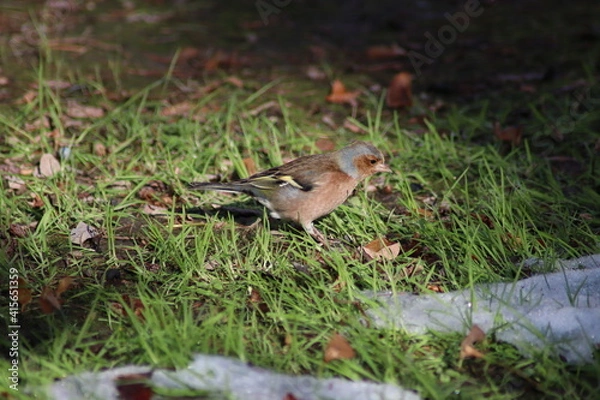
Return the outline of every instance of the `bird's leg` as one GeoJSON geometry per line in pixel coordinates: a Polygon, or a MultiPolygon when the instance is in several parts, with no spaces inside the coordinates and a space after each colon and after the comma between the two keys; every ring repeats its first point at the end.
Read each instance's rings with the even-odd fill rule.
{"type": "Polygon", "coordinates": [[[326,237],[317,229],[316,229],[312,223],[309,224],[304,226],[305,231],[308,233],[316,240],[326,248],[329,248],[329,243],[326,237]]]}

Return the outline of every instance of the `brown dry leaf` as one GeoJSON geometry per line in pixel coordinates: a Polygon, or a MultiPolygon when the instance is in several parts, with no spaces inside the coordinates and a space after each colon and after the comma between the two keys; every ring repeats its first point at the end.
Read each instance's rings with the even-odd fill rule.
{"type": "Polygon", "coordinates": [[[357,101],[356,99],[360,93],[359,91],[347,91],[343,83],[339,80],[335,80],[332,84],[332,89],[330,94],[326,98],[326,100],[332,103],[336,103],[341,104],[345,103],[349,104],[354,107],[358,106],[357,105],[357,101]]]}
{"type": "Polygon", "coordinates": [[[103,143],[96,141],[93,145],[93,153],[98,156],[101,157],[102,157],[106,156],[108,152],[106,147],[103,143]]]}
{"type": "Polygon", "coordinates": [[[343,127],[356,134],[364,134],[368,133],[364,129],[357,125],[349,119],[348,118],[344,120],[343,127]]]}
{"type": "Polygon", "coordinates": [[[319,150],[323,152],[327,152],[335,150],[335,143],[332,139],[328,138],[318,138],[315,143],[315,145],[319,150]]]}
{"type": "Polygon", "coordinates": [[[443,288],[439,285],[435,284],[429,284],[426,286],[427,290],[437,293],[443,293],[445,292],[443,288]]]}
{"type": "Polygon", "coordinates": [[[44,202],[40,196],[34,193],[30,193],[30,197],[33,199],[31,201],[27,202],[32,208],[41,208],[44,206],[44,202]]]}
{"type": "Polygon", "coordinates": [[[273,99],[254,108],[243,114],[244,117],[251,116],[255,116],[266,110],[275,109],[279,109],[279,103],[273,99]]]}
{"type": "Polygon", "coordinates": [[[226,52],[219,50],[205,62],[204,68],[206,72],[211,72],[216,70],[220,68],[224,69],[234,67],[239,65],[240,61],[236,53],[227,54],[226,52]]]}
{"type": "Polygon", "coordinates": [[[26,286],[28,286],[26,282],[23,278],[19,277],[18,280],[18,301],[21,306],[21,311],[23,312],[28,304],[32,302],[32,291],[26,286]]]}
{"type": "Polygon", "coordinates": [[[244,86],[243,80],[235,76],[230,76],[224,80],[227,82],[238,88],[243,88],[244,86]]]}
{"type": "Polygon", "coordinates": [[[494,223],[492,219],[488,216],[484,214],[471,213],[471,217],[472,217],[479,220],[484,224],[490,229],[494,229],[494,223]]]}
{"type": "Polygon", "coordinates": [[[150,204],[145,204],[142,210],[143,213],[149,215],[166,215],[168,212],[167,208],[150,204]]]}
{"type": "Polygon", "coordinates": [[[386,98],[386,103],[388,107],[397,108],[410,107],[412,104],[412,75],[407,72],[400,72],[394,76],[389,86],[386,98]]]}
{"type": "Polygon", "coordinates": [[[254,308],[256,308],[262,312],[266,312],[270,311],[268,306],[263,299],[259,291],[252,287],[249,288],[249,293],[248,304],[254,308]]]}
{"type": "Polygon", "coordinates": [[[398,256],[400,251],[400,244],[391,242],[386,237],[375,239],[363,247],[363,250],[366,256],[372,260],[386,259],[391,260],[398,256]]]}
{"type": "Polygon", "coordinates": [[[485,333],[478,325],[474,324],[471,328],[468,334],[461,343],[460,350],[460,359],[471,358],[481,358],[485,355],[473,347],[476,342],[480,342],[486,337],[485,333]]]}
{"type": "Polygon", "coordinates": [[[518,146],[522,141],[523,127],[521,126],[510,126],[506,128],[502,129],[499,122],[495,122],[493,130],[494,136],[501,141],[510,143],[514,146],[518,146]]]}
{"type": "Polygon", "coordinates": [[[119,395],[118,399],[125,400],[149,400],[153,398],[154,393],[150,381],[152,373],[148,371],[148,373],[135,374],[121,375],[116,377],[115,381],[115,385],[119,395]]]}
{"type": "Polygon", "coordinates": [[[38,95],[38,91],[36,90],[28,90],[21,98],[16,101],[17,104],[30,104],[36,99],[38,95]]]}
{"type": "Polygon", "coordinates": [[[118,191],[127,191],[131,189],[132,185],[131,181],[121,180],[117,180],[107,185],[107,188],[118,191]]]}
{"type": "Polygon", "coordinates": [[[46,130],[50,128],[50,120],[47,116],[43,116],[29,123],[25,123],[25,125],[24,129],[29,132],[31,132],[39,130],[46,130]]]}
{"type": "Polygon", "coordinates": [[[51,49],[57,51],[62,51],[75,53],[80,54],[84,54],[88,50],[86,46],[76,44],[72,43],[56,41],[49,41],[48,44],[51,49]]]}
{"type": "Polygon", "coordinates": [[[61,305],[60,300],[56,297],[55,292],[49,286],[45,286],[42,291],[39,298],[39,304],[41,309],[43,313],[47,314],[51,314],[56,310],[61,310],[61,305]]]}
{"type": "Polygon", "coordinates": [[[57,173],[61,171],[61,166],[58,160],[51,154],[48,153],[41,156],[38,168],[35,175],[39,177],[50,177],[57,173]]]}
{"type": "Polygon", "coordinates": [[[57,288],[55,292],[57,300],[58,299],[60,299],[61,294],[65,292],[67,290],[72,286],[74,282],[74,278],[69,276],[59,279],[59,283],[57,288]]]}
{"type": "Polygon", "coordinates": [[[325,349],[324,357],[324,361],[327,362],[340,359],[351,359],[356,356],[355,352],[347,340],[343,336],[336,332],[331,338],[325,349]]]}
{"type": "Polygon", "coordinates": [[[24,180],[16,176],[10,175],[4,177],[7,182],[8,190],[13,191],[17,194],[23,194],[27,189],[27,187],[24,180]]]}
{"type": "Polygon", "coordinates": [[[83,222],[79,222],[77,226],[70,231],[70,237],[71,243],[78,245],[83,245],[87,240],[95,238],[99,234],[98,230],[94,227],[83,222]]]}
{"type": "Polygon", "coordinates": [[[168,185],[161,181],[157,180],[152,180],[147,183],[139,190],[138,195],[139,198],[148,202],[152,205],[161,208],[167,207],[173,204],[174,199],[173,198],[174,193],[172,188],[168,185]]]}
{"type": "Polygon", "coordinates": [[[160,116],[187,116],[192,109],[192,104],[188,101],[184,101],[179,103],[165,107],[160,112],[160,116]]]}
{"type": "Polygon", "coordinates": [[[28,225],[22,224],[11,224],[9,228],[10,235],[20,238],[28,237],[31,232],[31,231],[28,225]]]}
{"type": "Polygon", "coordinates": [[[254,161],[251,157],[247,157],[242,160],[245,167],[249,175],[253,175],[258,172],[258,169],[255,162],[254,161]]]}
{"type": "Polygon", "coordinates": [[[53,90],[63,90],[71,87],[72,85],[70,82],[61,80],[49,80],[44,82],[44,85],[53,90]]]}
{"type": "Polygon", "coordinates": [[[367,58],[374,60],[382,59],[395,58],[399,56],[403,56],[407,54],[406,50],[395,44],[389,46],[385,45],[378,45],[369,47],[366,52],[367,58]]]}
{"type": "Polygon", "coordinates": [[[66,107],[66,113],[69,117],[74,118],[91,118],[93,119],[102,117],[106,114],[102,108],[93,106],[85,106],[81,104],[74,100],[68,100],[66,107]]]}

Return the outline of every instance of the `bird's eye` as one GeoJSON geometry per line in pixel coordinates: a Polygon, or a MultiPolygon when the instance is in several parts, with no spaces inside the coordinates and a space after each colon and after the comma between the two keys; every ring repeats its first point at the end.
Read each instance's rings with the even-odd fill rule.
{"type": "Polygon", "coordinates": [[[371,159],[369,160],[372,165],[375,165],[377,163],[377,159],[371,159]]]}

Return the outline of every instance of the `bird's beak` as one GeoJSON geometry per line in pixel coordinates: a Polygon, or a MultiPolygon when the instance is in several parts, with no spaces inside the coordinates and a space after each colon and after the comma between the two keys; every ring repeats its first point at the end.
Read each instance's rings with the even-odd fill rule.
{"type": "Polygon", "coordinates": [[[378,172],[392,172],[392,171],[389,166],[388,166],[385,164],[379,164],[375,167],[375,171],[378,172]]]}

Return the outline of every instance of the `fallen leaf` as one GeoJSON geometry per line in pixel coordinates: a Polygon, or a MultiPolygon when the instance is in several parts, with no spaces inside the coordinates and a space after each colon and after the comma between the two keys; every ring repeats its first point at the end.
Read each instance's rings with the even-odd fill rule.
{"type": "Polygon", "coordinates": [[[70,233],[70,237],[71,243],[78,245],[83,245],[87,240],[95,238],[98,234],[98,230],[94,227],[83,222],[79,222],[77,226],[73,229],[72,229],[70,233]]]}
{"type": "Polygon", "coordinates": [[[26,202],[33,208],[41,208],[44,206],[44,202],[40,196],[34,193],[30,193],[30,197],[32,198],[32,201],[26,202]]]}
{"type": "Polygon", "coordinates": [[[510,126],[506,128],[502,129],[499,122],[495,122],[493,130],[494,136],[501,141],[506,142],[510,142],[512,146],[517,146],[521,143],[522,139],[523,127],[521,126],[510,126]]]}
{"type": "Polygon", "coordinates": [[[251,116],[255,116],[261,113],[266,110],[273,109],[279,109],[279,104],[276,100],[271,100],[264,103],[245,113],[244,112],[244,117],[251,116]]]}
{"type": "Polygon", "coordinates": [[[326,100],[332,103],[337,103],[341,104],[345,103],[349,104],[354,107],[358,106],[357,105],[357,101],[356,99],[360,93],[359,91],[347,91],[343,83],[339,80],[335,80],[332,84],[332,89],[330,94],[326,98],[326,100]]]}
{"type": "Polygon", "coordinates": [[[259,291],[252,287],[250,287],[249,290],[249,295],[248,304],[254,308],[255,308],[265,313],[269,311],[269,307],[263,299],[259,291]]]}
{"type": "Polygon", "coordinates": [[[72,85],[70,82],[61,80],[46,80],[48,81],[44,81],[44,85],[49,88],[53,90],[62,90],[70,88],[72,85]]]}
{"type": "Polygon", "coordinates": [[[224,80],[227,82],[240,89],[244,87],[244,85],[243,80],[235,76],[230,76],[224,80]]]}
{"type": "Polygon", "coordinates": [[[236,53],[227,54],[223,51],[219,50],[209,58],[204,65],[205,72],[210,72],[214,71],[218,69],[224,69],[234,67],[239,65],[240,61],[236,53]]]}
{"type": "Polygon", "coordinates": [[[258,172],[258,170],[255,162],[254,161],[251,157],[247,157],[242,160],[247,172],[250,176],[253,175],[258,172]]]}
{"type": "Polygon", "coordinates": [[[461,343],[460,348],[460,359],[471,358],[481,358],[485,355],[473,347],[476,342],[480,342],[486,337],[485,333],[478,325],[474,324],[471,328],[468,334],[461,343]]]}
{"type": "Polygon", "coordinates": [[[61,310],[61,304],[59,300],[56,296],[54,291],[49,287],[45,286],[42,291],[39,298],[39,304],[41,309],[43,313],[48,314],[52,313],[56,310],[61,310]]]}
{"type": "Polygon", "coordinates": [[[29,123],[25,123],[25,130],[29,132],[40,130],[45,130],[50,129],[50,120],[47,116],[43,116],[29,123]]]}
{"type": "Polygon", "coordinates": [[[166,207],[157,206],[150,204],[145,204],[142,210],[143,213],[149,215],[166,215],[168,211],[166,207]]]}
{"type": "Polygon", "coordinates": [[[148,371],[148,373],[135,374],[121,375],[116,377],[115,384],[117,390],[119,394],[118,398],[124,400],[149,400],[153,398],[154,393],[150,381],[152,373],[148,371]]]}
{"type": "Polygon", "coordinates": [[[343,336],[336,332],[331,338],[327,345],[325,349],[324,360],[325,362],[329,362],[334,360],[343,359],[351,359],[355,357],[355,352],[348,342],[343,336]]]}
{"type": "Polygon", "coordinates": [[[429,284],[426,286],[427,290],[438,293],[444,293],[444,289],[439,285],[435,284],[429,284]]]}
{"type": "Polygon", "coordinates": [[[98,156],[101,157],[103,157],[107,155],[107,149],[105,145],[103,143],[96,141],[93,145],[93,153],[98,156]]]}
{"type": "Polygon", "coordinates": [[[136,298],[131,298],[128,294],[123,294],[122,297],[124,303],[127,308],[125,308],[122,304],[117,302],[113,302],[112,305],[115,310],[120,312],[122,316],[127,316],[131,310],[134,316],[143,321],[144,319],[143,314],[145,307],[143,303],[140,299],[136,298]]]}
{"type": "Polygon", "coordinates": [[[68,276],[59,280],[59,283],[57,288],[55,292],[57,300],[58,299],[60,299],[61,294],[65,292],[67,290],[73,285],[74,279],[73,277],[68,276]]]}
{"type": "Polygon", "coordinates": [[[8,185],[8,189],[17,193],[18,194],[23,194],[26,190],[27,187],[24,181],[20,178],[16,176],[10,175],[6,176],[5,177],[8,185]]]}
{"type": "Polygon", "coordinates": [[[366,52],[367,58],[374,60],[380,59],[395,58],[399,56],[403,56],[407,54],[406,50],[395,44],[387,46],[388,45],[378,45],[369,47],[366,52]]]}
{"type": "Polygon", "coordinates": [[[48,45],[52,50],[59,51],[63,51],[81,54],[85,53],[88,49],[85,46],[72,43],[63,42],[57,41],[48,41],[48,45]]]}
{"type": "Polygon", "coordinates": [[[343,127],[356,134],[363,134],[367,133],[364,129],[357,125],[349,119],[345,119],[347,120],[344,120],[343,127]]]}
{"type": "Polygon", "coordinates": [[[398,256],[400,251],[400,244],[391,242],[387,238],[383,237],[384,238],[378,238],[363,246],[363,250],[367,257],[373,260],[386,259],[391,260],[398,256]]]}
{"type": "Polygon", "coordinates": [[[11,224],[9,228],[9,230],[10,234],[16,237],[21,238],[28,237],[31,232],[31,231],[28,225],[22,224],[11,224]]]}
{"type": "Polygon", "coordinates": [[[329,152],[335,150],[335,143],[332,139],[328,138],[318,138],[315,143],[315,145],[320,151],[325,152],[329,152]]]}
{"type": "Polygon", "coordinates": [[[393,108],[397,108],[410,107],[412,104],[412,75],[407,72],[400,72],[394,76],[388,88],[386,99],[387,106],[393,108]]]}
{"type": "Polygon", "coordinates": [[[61,167],[59,161],[51,154],[46,154],[42,155],[40,159],[39,165],[37,169],[37,176],[42,177],[50,177],[57,173],[61,171],[61,167]]]}
{"type": "Polygon", "coordinates": [[[192,104],[188,101],[184,101],[179,103],[165,107],[160,112],[160,116],[187,116],[192,109],[192,104]]]}
{"type": "Polygon", "coordinates": [[[36,90],[29,90],[15,103],[20,104],[30,104],[36,99],[38,95],[38,91],[36,90]]]}
{"type": "Polygon", "coordinates": [[[99,107],[91,106],[85,106],[79,103],[74,100],[68,100],[66,107],[66,113],[69,117],[76,118],[90,118],[94,119],[103,117],[105,113],[103,109],[99,107]]]}
{"type": "Polygon", "coordinates": [[[107,185],[107,188],[111,188],[110,189],[119,191],[119,190],[123,191],[127,191],[131,189],[132,185],[131,181],[123,180],[117,180],[107,185]]]}

